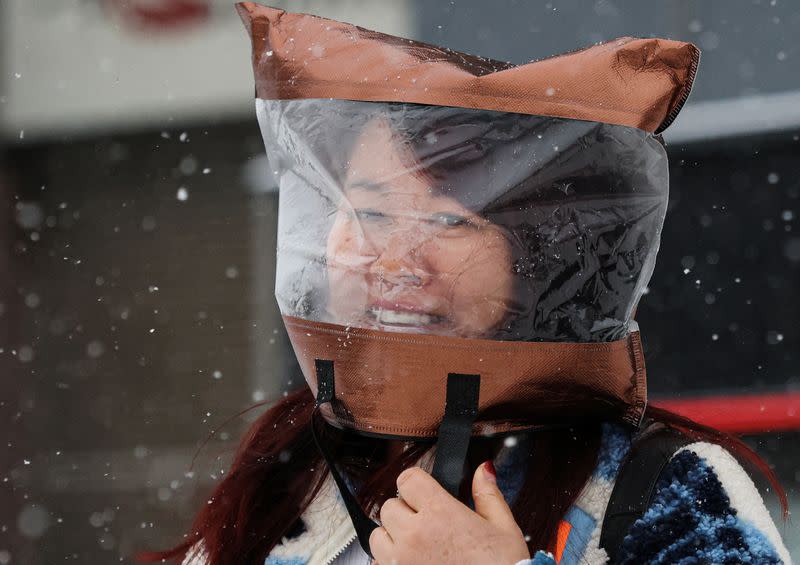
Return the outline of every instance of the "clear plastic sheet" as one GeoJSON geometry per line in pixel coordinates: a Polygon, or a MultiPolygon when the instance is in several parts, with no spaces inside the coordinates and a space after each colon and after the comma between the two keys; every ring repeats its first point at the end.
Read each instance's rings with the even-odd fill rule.
{"type": "Polygon", "coordinates": [[[379,330],[504,340],[589,342],[617,340],[629,332],[633,311],[652,274],[668,199],[667,157],[658,137],[636,128],[585,121],[482,110],[412,104],[319,99],[289,100],[257,100],[257,110],[268,157],[280,189],[276,295],[282,314],[304,319],[379,330]]]}

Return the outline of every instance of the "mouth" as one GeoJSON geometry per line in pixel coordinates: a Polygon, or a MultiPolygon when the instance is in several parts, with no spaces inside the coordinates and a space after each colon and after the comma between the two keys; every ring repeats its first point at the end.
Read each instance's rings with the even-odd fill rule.
{"type": "Polygon", "coordinates": [[[371,307],[368,312],[379,323],[385,325],[408,327],[413,327],[432,326],[439,325],[446,321],[444,317],[432,314],[384,308],[380,307],[371,307]]]}

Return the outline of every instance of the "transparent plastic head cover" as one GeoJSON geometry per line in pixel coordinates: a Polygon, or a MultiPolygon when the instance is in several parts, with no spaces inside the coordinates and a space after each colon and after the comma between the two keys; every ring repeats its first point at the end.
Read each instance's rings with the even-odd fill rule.
{"type": "Polygon", "coordinates": [[[347,326],[399,332],[505,340],[589,342],[618,340],[628,333],[633,310],[652,274],[668,197],[667,157],[662,145],[653,135],[635,128],[585,121],[439,106],[321,99],[287,100],[256,100],[268,157],[280,188],[276,297],[283,315],[347,326]]]}

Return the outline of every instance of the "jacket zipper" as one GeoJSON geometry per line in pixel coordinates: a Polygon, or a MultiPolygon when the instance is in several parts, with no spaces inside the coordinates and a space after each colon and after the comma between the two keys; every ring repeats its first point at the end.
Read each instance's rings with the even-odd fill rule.
{"type": "Polygon", "coordinates": [[[353,542],[357,538],[357,534],[353,534],[351,538],[341,547],[332,555],[325,561],[324,565],[331,565],[353,542]]]}

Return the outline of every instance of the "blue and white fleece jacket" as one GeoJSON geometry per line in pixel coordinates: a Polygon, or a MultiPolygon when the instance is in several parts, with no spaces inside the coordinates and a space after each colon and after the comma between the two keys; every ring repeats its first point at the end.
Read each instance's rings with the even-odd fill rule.
{"type": "MultiPolygon", "coordinates": [[[[624,565],[689,565],[724,564],[791,565],[791,558],[752,480],[729,453],[717,445],[694,442],[676,453],[659,478],[652,503],[643,517],[634,524],[623,542],[620,563],[624,565]]],[[[543,551],[515,565],[596,565],[608,563],[608,555],[598,546],[602,520],[620,466],[631,445],[630,433],[618,426],[605,425],[598,464],[580,496],[564,517],[566,540],[556,556],[543,551]]],[[[295,537],[283,539],[267,558],[264,565],[333,565],[370,564],[369,559],[358,545],[351,521],[334,482],[329,476],[321,490],[302,517],[304,531],[295,537]]],[[[498,485],[509,503],[516,498],[524,478],[524,441],[519,441],[516,446],[503,448],[495,460],[498,485]]],[[[184,565],[206,565],[206,559],[200,543],[184,559],[184,565]]],[[[431,452],[418,463],[430,471],[432,457],[431,452]]]]}

